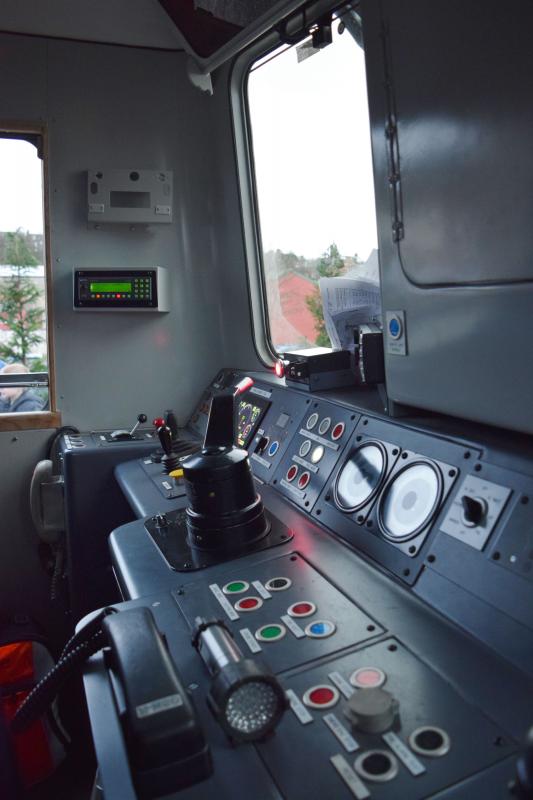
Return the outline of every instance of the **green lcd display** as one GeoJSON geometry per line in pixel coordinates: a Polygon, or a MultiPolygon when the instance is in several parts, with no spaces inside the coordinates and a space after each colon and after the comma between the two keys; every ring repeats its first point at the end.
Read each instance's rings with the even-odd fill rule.
{"type": "Polygon", "coordinates": [[[96,282],[94,283],[90,283],[90,293],[103,293],[107,292],[116,293],[126,292],[131,293],[132,289],[132,282],[119,282],[114,283],[108,282],[96,282]]]}

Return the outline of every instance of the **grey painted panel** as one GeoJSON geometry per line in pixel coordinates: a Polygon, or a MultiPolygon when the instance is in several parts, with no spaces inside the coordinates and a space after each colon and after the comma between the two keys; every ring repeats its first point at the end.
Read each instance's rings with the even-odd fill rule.
{"type": "Polygon", "coordinates": [[[421,285],[533,279],[533,264],[529,231],[533,205],[530,188],[533,176],[530,142],[533,131],[533,109],[530,102],[530,76],[533,64],[529,33],[533,20],[532,5],[526,0],[508,0],[504,10],[498,0],[488,0],[482,6],[456,1],[429,4],[421,0],[410,0],[409,4],[384,3],[389,34],[390,58],[398,123],[405,238],[400,243],[403,267],[410,280],[421,285]]]}
{"type": "MultiPolygon", "coordinates": [[[[394,401],[521,431],[533,432],[533,378],[526,366],[533,361],[533,340],[529,334],[530,322],[533,311],[533,289],[529,285],[440,288],[422,288],[412,285],[404,271],[397,247],[392,241],[392,224],[385,131],[387,107],[383,83],[384,67],[380,23],[376,4],[367,3],[365,10],[365,39],[374,162],[383,310],[403,310],[405,314],[408,351],[406,356],[385,354],[388,396],[394,401]]],[[[431,242],[431,257],[424,261],[424,274],[433,280],[432,265],[445,265],[448,252],[454,255],[452,275],[458,280],[464,253],[471,252],[468,237],[443,243],[436,233],[431,242]]],[[[495,262],[490,243],[475,226],[468,231],[478,253],[496,267],[493,276],[498,276],[501,264],[507,269],[508,261],[500,248],[495,262]]],[[[428,71],[451,80],[451,58],[434,60],[433,51],[419,46],[417,65],[424,55],[428,71]]],[[[406,219],[406,235],[399,248],[422,246],[418,224],[408,228],[406,219]]],[[[442,215],[454,214],[450,198],[443,200],[442,215]]],[[[528,247],[528,228],[521,228],[520,246],[528,247]]],[[[454,170],[454,160],[446,150],[444,167],[454,170]]],[[[402,7],[403,14],[420,6],[417,0],[402,7]]],[[[458,33],[453,45],[462,48],[463,33],[458,33]]],[[[394,53],[395,65],[399,59],[400,35],[394,53]]],[[[469,211],[471,199],[462,206],[465,215],[469,211]]],[[[490,216],[493,207],[488,203],[484,212],[490,216]]],[[[424,33],[419,29],[419,44],[424,41],[424,33]]],[[[426,192],[430,190],[431,182],[428,174],[426,192]]],[[[500,183],[501,192],[505,194],[506,184],[500,183]]],[[[410,186],[408,179],[404,190],[406,196],[410,186]]],[[[414,165],[407,161],[407,174],[414,165]]],[[[405,53],[405,57],[411,65],[411,54],[405,53]]],[[[468,104],[470,97],[465,95],[462,102],[468,104]]],[[[417,194],[413,202],[427,195],[417,194]]],[[[422,108],[420,126],[425,117],[422,108]]]]}
{"type": "Polygon", "coordinates": [[[47,46],[45,41],[13,36],[1,36],[2,68],[2,81],[0,85],[0,121],[25,120],[41,122],[46,118],[46,75],[44,67],[47,46]]]}

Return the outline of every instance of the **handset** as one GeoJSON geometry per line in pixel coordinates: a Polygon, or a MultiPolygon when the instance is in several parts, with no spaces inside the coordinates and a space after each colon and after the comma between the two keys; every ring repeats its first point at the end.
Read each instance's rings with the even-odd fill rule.
{"type": "Polygon", "coordinates": [[[110,648],[108,665],[115,671],[125,699],[126,709],[122,719],[128,750],[130,766],[136,785],[143,796],[156,797],[182,788],[205,778],[212,773],[210,753],[192,703],[155,623],[152,613],[147,608],[133,608],[108,616],[103,620],[102,627],[110,648]]]}
{"type": "Polygon", "coordinates": [[[65,529],[63,493],[63,481],[62,477],[54,474],[53,462],[47,459],[38,462],[32,476],[30,488],[30,509],[32,520],[41,540],[49,544],[53,545],[59,542],[65,529]]]}

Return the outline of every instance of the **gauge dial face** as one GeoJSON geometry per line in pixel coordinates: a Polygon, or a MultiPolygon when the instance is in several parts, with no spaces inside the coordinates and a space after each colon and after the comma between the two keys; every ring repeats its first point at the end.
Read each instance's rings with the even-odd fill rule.
{"type": "Polygon", "coordinates": [[[340,509],[346,511],[353,511],[365,504],[376,492],[385,473],[386,461],[385,453],[375,444],[368,444],[362,446],[352,454],[339,473],[335,487],[335,500],[340,509]]]}
{"type": "Polygon", "coordinates": [[[391,540],[402,541],[410,538],[418,533],[432,518],[438,506],[442,490],[442,480],[437,468],[427,463],[415,463],[400,470],[386,489],[380,501],[378,513],[380,526],[385,536],[391,540]]]}

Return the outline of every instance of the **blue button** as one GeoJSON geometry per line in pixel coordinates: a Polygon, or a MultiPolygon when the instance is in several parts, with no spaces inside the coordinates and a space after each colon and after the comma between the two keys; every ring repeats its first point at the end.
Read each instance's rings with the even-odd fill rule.
{"type": "Polygon", "coordinates": [[[270,445],[269,449],[268,450],[268,454],[271,458],[272,457],[276,454],[279,448],[279,442],[277,441],[273,441],[270,445]]]}
{"type": "Polygon", "coordinates": [[[393,338],[398,338],[401,333],[401,324],[399,320],[394,316],[389,322],[389,332],[393,338]]]}
{"type": "Polygon", "coordinates": [[[336,628],[335,624],[333,622],[326,620],[318,620],[320,621],[315,621],[306,626],[305,631],[306,635],[312,638],[325,638],[331,635],[335,632],[336,628]]]}

